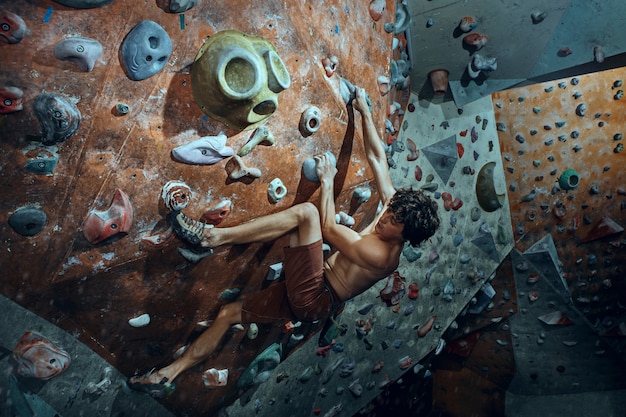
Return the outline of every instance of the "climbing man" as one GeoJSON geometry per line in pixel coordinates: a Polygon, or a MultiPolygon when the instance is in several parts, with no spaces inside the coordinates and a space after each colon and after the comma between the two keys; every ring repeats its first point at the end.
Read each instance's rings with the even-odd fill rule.
{"type": "Polygon", "coordinates": [[[212,325],[194,341],[178,359],[163,368],[129,380],[130,387],[158,397],[172,391],[174,387],[172,382],[179,374],[208,358],[215,350],[230,327],[239,323],[269,323],[277,321],[299,321],[308,322],[325,319],[333,315],[345,301],[360,294],[396,270],[405,241],[415,246],[428,239],[435,233],[440,223],[435,202],[420,190],[403,189],[397,190],[392,185],[385,151],[375,127],[365,91],[356,87],[356,94],[351,104],[361,115],[365,151],[384,208],[360,233],[335,222],[334,181],[337,169],[327,154],[315,156],[317,175],[320,181],[320,208],[309,202],[298,204],[278,213],[267,215],[233,227],[219,228],[193,220],[180,212],[173,212],[170,219],[178,235],[193,244],[208,248],[229,245],[272,241],[288,233],[290,245],[284,249],[283,268],[285,279],[274,283],[262,290],[243,295],[241,299],[222,306],[212,325]],[[336,250],[324,262],[322,247],[323,238],[336,250]]]}

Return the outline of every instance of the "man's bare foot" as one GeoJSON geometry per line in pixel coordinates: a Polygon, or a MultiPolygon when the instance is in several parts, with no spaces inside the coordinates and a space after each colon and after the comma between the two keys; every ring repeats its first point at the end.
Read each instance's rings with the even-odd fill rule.
{"type": "Polygon", "coordinates": [[[128,385],[131,389],[147,393],[153,397],[158,398],[162,398],[170,395],[175,389],[175,385],[171,382],[169,382],[167,377],[161,376],[158,372],[153,370],[141,376],[136,376],[129,378],[128,385]]]}
{"type": "Polygon", "coordinates": [[[198,221],[192,219],[181,212],[169,212],[168,218],[178,236],[190,243],[197,246],[209,247],[208,238],[213,225],[198,221]]]}

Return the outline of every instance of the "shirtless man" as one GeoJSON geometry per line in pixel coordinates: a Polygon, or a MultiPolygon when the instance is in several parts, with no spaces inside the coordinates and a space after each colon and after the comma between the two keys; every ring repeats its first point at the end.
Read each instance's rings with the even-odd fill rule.
{"type": "Polygon", "coordinates": [[[439,226],[436,203],[421,191],[397,190],[393,187],[383,146],[375,128],[364,89],[358,87],[352,105],[361,115],[365,151],[384,208],[366,228],[358,232],[335,222],[334,180],[337,170],[326,154],[316,156],[316,172],[320,180],[320,207],[308,202],[293,206],[281,212],[258,218],[233,227],[216,228],[191,219],[179,212],[172,213],[170,219],[179,236],[196,245],[213,248],[218,246],[271,241],[289,233],[289,247],[285,248],[283,267],[286,280],[273,283],[265,289],[245,295],[239,300],[223,306],[211,326],[191,344],[184,354],[168,366],[140,377],[133,377],[128,381],[131,388],[147,392],[154,396],[161,396],[173,390],[172,382],[180,373],[205,360],[215,351],[224,335],[232,325],[240,323],[265,323],[278,321],[312,321],[326,319],[335,313],[343,302],[360,294],[396,270],[405,241],[409,241],[414,246],[431,237],[439,226]],[[337,250],[324,262],[322,252],[322,238],[337,250]]]}

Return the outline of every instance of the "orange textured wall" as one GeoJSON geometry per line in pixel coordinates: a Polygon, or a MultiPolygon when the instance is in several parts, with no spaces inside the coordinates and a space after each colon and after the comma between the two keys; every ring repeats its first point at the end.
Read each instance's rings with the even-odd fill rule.
{"type": "Polygon", "coordinates": [[[498,92],[493,97],[511,208],[511,213],[517,249],[524,251],[549,232],[553,237],[574,302],[594,321],[614,314],[620,309],[618,302],[623,300],[624,243],[621,231],[625,223],[626,191],[624,165],[626,154],[621,151],[626,131],[626,99],[620,99],[625,71],[621,68],[613,70],[559,80],[498,92]],[[565,190],[559,184],[559,178],[566,169],[576,169],[580,179],[577,188],[565,190]]]}

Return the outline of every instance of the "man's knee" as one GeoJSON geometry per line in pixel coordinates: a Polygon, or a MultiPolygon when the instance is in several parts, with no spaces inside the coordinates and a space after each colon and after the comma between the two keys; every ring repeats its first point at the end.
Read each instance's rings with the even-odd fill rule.
{"type": "Polygon", "coordinates": [[[235,324],[241,322],[242,312],[242,302],[236,301],[225,305],[221,307],[217,317],[218,320],[224,321],[230,324],[235,324]]]}
{"type": "Polygon", "coordinates": [[[320,215],[318,210],[316,206],[312,203],[308,202],[305,202],[298,205],[300,221],[303,222],[312,221],[319,222],[320,215]]]}

